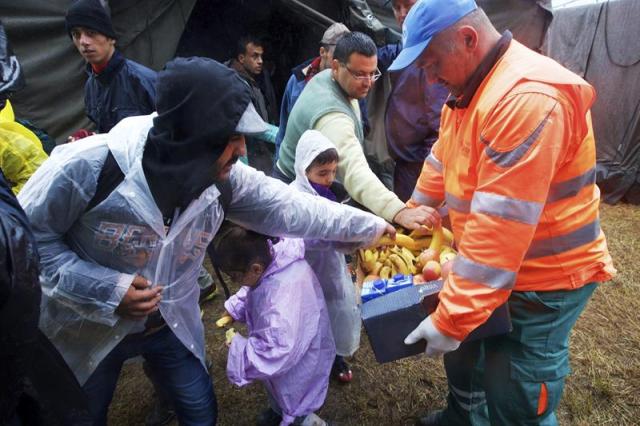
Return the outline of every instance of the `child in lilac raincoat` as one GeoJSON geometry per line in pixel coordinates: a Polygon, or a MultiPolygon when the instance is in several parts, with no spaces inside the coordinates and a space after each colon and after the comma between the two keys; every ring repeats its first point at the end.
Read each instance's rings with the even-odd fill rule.
{"type": "MultiPolygon", "coordinates": [[[[352,253],[355,248],[354,244],[311,240],[305,240],[306,251],[305,258],[314,271],[322,287],[327,306],[337,353],[332,370],[333,375],[341,382],[350,382],[354,375],[343,357],[352,356],[359,346],[360,341],[361,321],[360,310],[358,306],[354,287],[345,259],[345,253],[352,253]]],[[[325,198],[335,202],[348,202],[348,195],[342,185],[335,181],[339,157],[335,145],[319,131],[308,130],[303,133],[296,148],[295,163],[296,178],[290,185],[297,190],[325,198]]]]}
{"type": "Polygon", "coordinates": [[[304,242],[300,239],[283,239],[274,245],[266,236],[238,227],[232,227],[220,234],[216,244],[216,260],[221,270],[227,273],[233,281],[244,286],[225,303],[226,310],[234,320],[246,322],[249,335],[245,337],[235,333],[230,343],[227,367],[227,376],[234,385],[243,386],[257,380],[263,382],[269,395],[272,408],[261,414],[269,424],[280,420],[282,425],[326,425],[324,421],[313,412],[323,405],[326,396],[331,368],[335,355],[335,347],[322,290],[312,270],[304,258],[304,242]]]}

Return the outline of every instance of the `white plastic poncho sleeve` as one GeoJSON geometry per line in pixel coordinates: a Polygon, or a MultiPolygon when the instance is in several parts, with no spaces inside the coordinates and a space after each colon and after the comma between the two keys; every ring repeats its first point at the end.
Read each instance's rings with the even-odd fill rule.
{"type": "Polygon", "coordinates": [[[297,191],[280,181],[266,176],[262,173],[241,164],[236,164],[233,169],[231,182],[233,197],[228,214],[229,220],[260,233],[270,235],[329,241],[338,241],[346,243],[356,243],[360,246],[370,245],[379,239],[385,231],[387,224],[383,219],[349,206],[344,206],[319,197],[297,191]]]}
{"type": "Polygon", "coordinates": [[[133,275],[120,272],[85,260],[71,248],[65,239],[65,235],[83,213],[95,191],[99,174],[102,167],[102,162],[88,160],[71,154],[83,149],[100,149],[104,151],[104,159],[107,153],[107,146],[97,139],[83,141],[84,147],[59,147],[59,152],[44,163],[36,172],[25,186],[19,195],[19,200],[30,221],[37,240],[41,259],[41,282],[43,292],[50,297],[71,308],[82,316],[96,322],[112,326],[120,319],[114,312],[133,280],[133,275]]]}

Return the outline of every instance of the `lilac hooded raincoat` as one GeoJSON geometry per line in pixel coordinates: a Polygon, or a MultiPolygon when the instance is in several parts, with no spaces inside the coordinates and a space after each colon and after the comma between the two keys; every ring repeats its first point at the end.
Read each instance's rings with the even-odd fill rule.
{"type": "Polygon", "coordinates": [[[272,247],[273,260],[256,288],[243,287],[225,303],[225,308],[236,321],[246,322],[249,332],[248,339],[238,334],[233,338],[229,351],[227,366],[228,379],[235,385],[244,386],[255,380],[261,380],[282,411],[282,425],[292,424],[296,417],[305,416],[320,408],[324,402],[328,388],[330,372],[335,355],[335,347],[322,290],[314,273],[304,258],[305,251],[303,239],[284,239],[272,247]]]}

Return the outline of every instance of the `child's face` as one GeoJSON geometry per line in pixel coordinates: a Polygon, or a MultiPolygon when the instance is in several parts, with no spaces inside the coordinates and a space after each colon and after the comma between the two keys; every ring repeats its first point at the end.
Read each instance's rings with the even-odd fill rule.
{"type": "Polygon", "coordinates": [[[326,163],[328,164],[318,165],[314,165],[305,173],[310,182],[328,187],[330,187],[334,181],[336,176],[338,163],[336,162],[326,163]]]}
{"type": "Polygon", "coordinates": [[[252,263],[246,271],[242,271],[226,270],[227,275],[232,279],[232,281],[239,285],[253,287],[257,285],[265,270],[265,266],[260,263],[252,263]]]}

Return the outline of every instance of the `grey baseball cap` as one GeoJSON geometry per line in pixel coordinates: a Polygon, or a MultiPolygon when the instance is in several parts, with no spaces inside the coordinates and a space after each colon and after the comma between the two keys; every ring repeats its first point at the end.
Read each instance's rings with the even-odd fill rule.
{"type": "Polygon", "coordinates": [[[324,33],[320,44],[331,45],[335,45],[340,38],[344,35],[351,32],[344,24],[340,23],[335,23],[330,26],[327,29],[324,33]]]}

